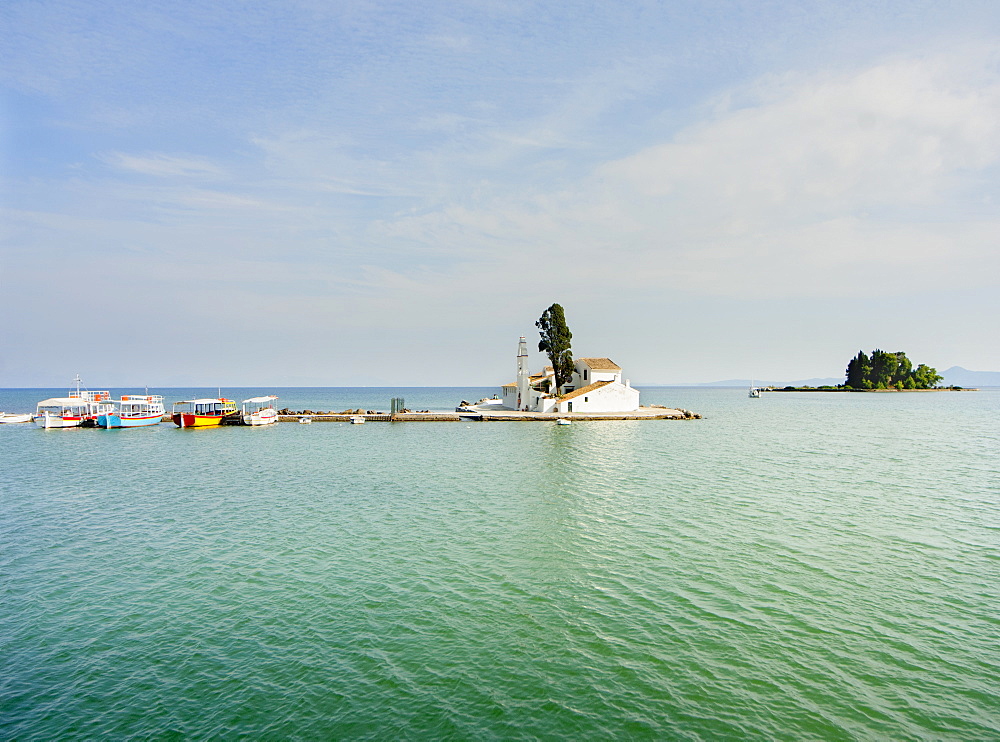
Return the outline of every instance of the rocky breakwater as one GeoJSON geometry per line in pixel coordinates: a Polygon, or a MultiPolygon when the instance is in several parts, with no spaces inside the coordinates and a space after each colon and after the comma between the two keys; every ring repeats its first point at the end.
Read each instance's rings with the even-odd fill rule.
{"type": "Polygon", "coordinates": [[[301,417],[308,417],[314,422],[350,422],[353,417],[362,416],[368,421],[389,421],[391,416],[389,413],[373,410],[367,410],[359,408],[340,411],[318,411],[308,410],[295,411],[285,408],[278,411],[278,422],[298,422],[301,417]]]}

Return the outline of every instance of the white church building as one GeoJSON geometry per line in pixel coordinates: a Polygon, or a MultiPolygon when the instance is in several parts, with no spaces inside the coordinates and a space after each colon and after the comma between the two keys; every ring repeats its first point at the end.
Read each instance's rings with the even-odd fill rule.
{"type": "Polygon", "coordinates": [[[639,391],[631,387],[629,380],[622,380],[622,369],[608,358],[580,358],[575,360],[572,378],[563,388],[563,394],[560,398],[555,395],[555,379],[554,368],[546,366],[541,374],[529,374],[526,338],[522,336],[519,342],[517,362],[517,382],[502,386],[502,404],[504,408],[517,411],[568,413],[576,412],[599,413],[631,412],[639,409],[639,391]]]}

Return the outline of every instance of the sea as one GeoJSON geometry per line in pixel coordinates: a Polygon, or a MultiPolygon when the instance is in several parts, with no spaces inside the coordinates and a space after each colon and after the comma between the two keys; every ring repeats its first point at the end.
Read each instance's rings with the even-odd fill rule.
{"type": "MultiPolygon", "coordinates": [[[[768,393],[751,400],[743,388],[641,387],[643,403],[691,409],[701,420],[453,423],[281,424],[265,427],[40,430],[30,425],[0,425],[0,739],[579,740],[1000,740],[1000,391],[909,393],[768,393]]],[[[483,388],[222,388],[234,400],[274,392],[290,410],[388,409],[394,396],[413,409],[448,410],[496,391],[483,388]]],[[[65,389],[3,389],[0,410],[23,413],[65,389]]],[[[171,401],[218,394],[214,389],[149,389],[171,401]]]]}

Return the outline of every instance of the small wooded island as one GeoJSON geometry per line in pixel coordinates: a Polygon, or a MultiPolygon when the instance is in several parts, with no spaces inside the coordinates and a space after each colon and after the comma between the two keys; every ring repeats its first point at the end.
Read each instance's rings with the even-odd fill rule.
{"type": "Polygon", "coordinates": [[[840,391],[853,392],[876,391],[936,390],[962,390],[962,386],[939,387],[942,378],[935,369],[924,364],[919,364],[916,369],[903,351],[888,352],[876,348],[870,356],[861,350],[847,365],[845,383],[835,386],[804,387],[764,388],[763,391],[840,391]]]}

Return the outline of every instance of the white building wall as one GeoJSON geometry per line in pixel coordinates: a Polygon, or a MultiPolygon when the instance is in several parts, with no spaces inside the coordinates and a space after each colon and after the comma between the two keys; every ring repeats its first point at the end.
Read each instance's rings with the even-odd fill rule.
{"type": "Polygon", "coordinates": [[[575,364],[575,368],[571,383],[575,389],[600,381],[621,381],[621,371],[609,370],[597,370],[591,369],[585,362],[579,361],[575,364]]]}
{"type": "Polygon", "coordinates": [[[535,410],[535,412],[555,412],[557,400],[555,397],[545,396],[538,400],[538,405],[535,410]]]}
{"type": "Polygon", "coordinates": [[[627,412],[639,410],[639,391],[629,386],[619,383],[612,383],[586,394],[577,396],[572,399],[559,402],[558,409],[559,413],[578,412],[600,413],[627,412]]]}
{"type": "Polygon", "coordinates": [[[504,386],[502,389],[502,406],[508,409],[515,410],[517,409],[517,396],[518,388],[515,386],[504,386]]]}
{"type": "Polygon", "coordinates": [[[555,397],[546,394],[541,396],[536,399],[535,404],[532,409],[532,411],[539,412],[551,412],[555,410],[557,404],[557,400],[555,397]]]}

